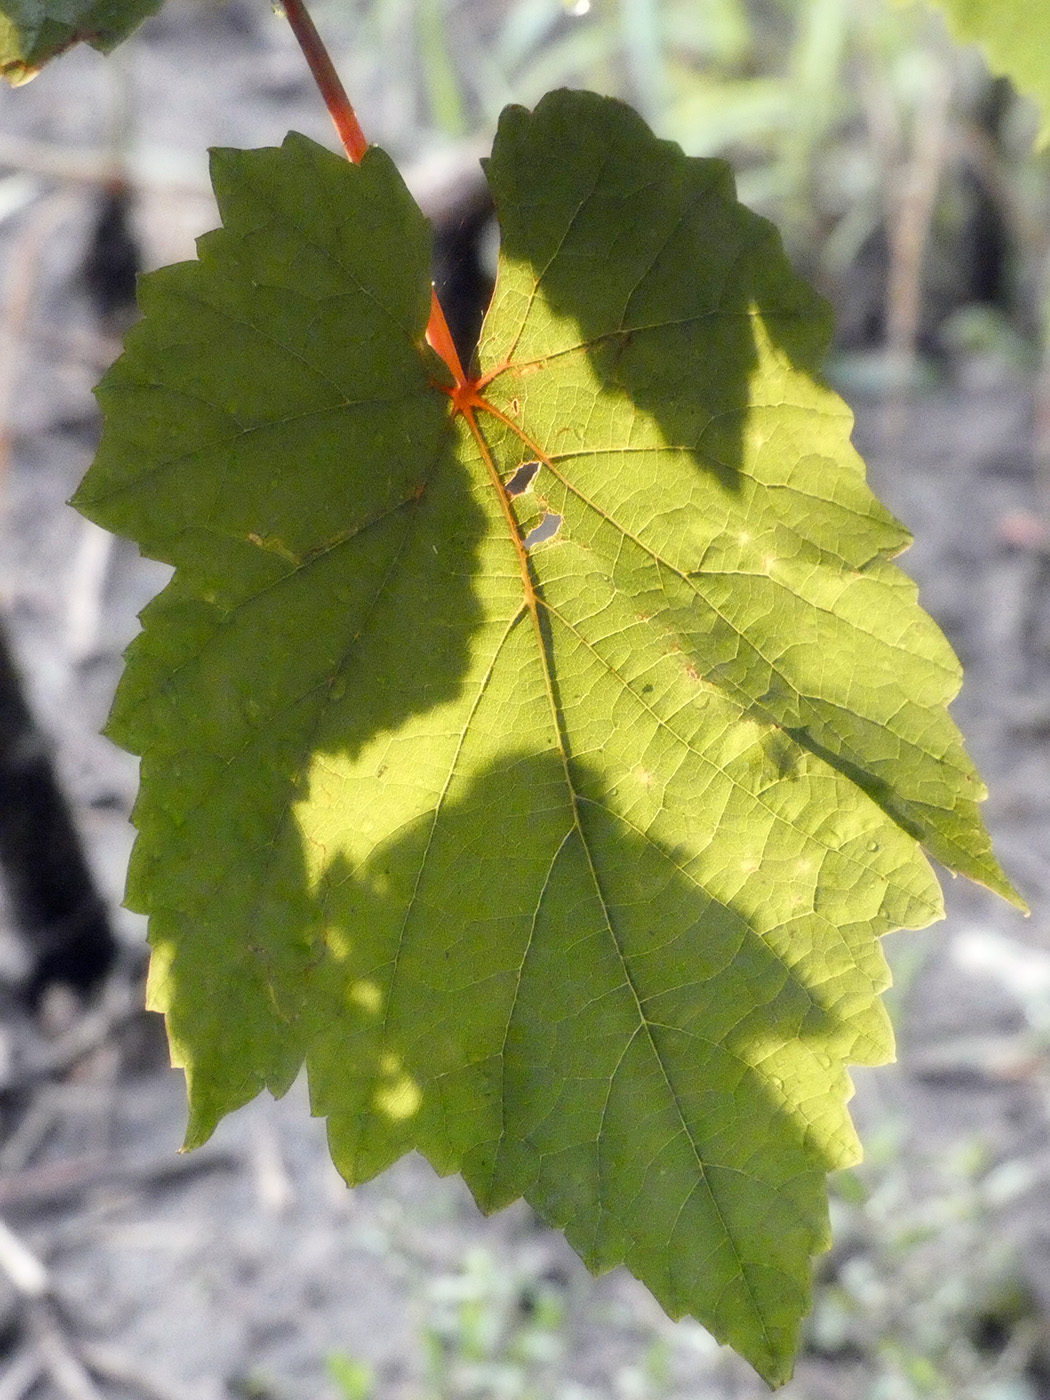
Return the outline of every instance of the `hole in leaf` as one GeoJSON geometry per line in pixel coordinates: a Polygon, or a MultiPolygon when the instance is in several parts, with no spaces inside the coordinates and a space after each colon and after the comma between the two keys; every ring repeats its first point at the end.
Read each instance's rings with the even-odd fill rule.
{"type": "Polygon", "coordinates": [[[536,460],[523,463],[515,472],[505,486],[506,494],[510,497],[515,497],[525,492],[532,485],[541,464],[536,460]]]}
{"type": "Polygon", "coordinates": [[[554,537],[557,533],[561,525],[563,517],[559,514],[548,512],[539,524],[532,529],[526,536],[523,542],[525,548],[530,549],[554,537]]]}

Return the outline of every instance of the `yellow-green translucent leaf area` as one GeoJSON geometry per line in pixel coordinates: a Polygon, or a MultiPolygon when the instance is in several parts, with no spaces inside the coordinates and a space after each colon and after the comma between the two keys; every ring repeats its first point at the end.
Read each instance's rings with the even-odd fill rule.
{"type": "Polygon", "coordinates": [[[47,62],[81,41],[103,52],[109,52],[131,33],[145,18],[158,10],[163,0],[0,0],[0,75],[14,85],[27,81],[47,62]]]}
{"type": "Polygon", "coordinates": [[[426,343],[429,234],[387,158],[373,149],[358,168],[293,135],[280,150],[216,153],[213,173],[224,227],[200,241],[199,260],[145,279],[142,321],[102,387],[105,438],[76,504],[177,570],[147,612],[116,701],[111,733],[144,758],[129,902],[151,915],[151,1005],[166,1012],[174,1055],[190,1078],[190,1145],[264,1085],[280,1094],[304,1064],[340,1170],[360,1182],[416,1147],[442,1172],[461,1171],[486,1211],[523,1196],[599,1271],[626,1262],[672,1315],[693,1314],[776,1384],[789,1376],[814,1253],[828,1246],[825,1173],[858,1159],[845,1065],[890,1057],[879,934],[939,917],[940,892],[923,850],[1011,897],[976,813],[982,789],[945,709],[960,683],[957,662],[891,559],[908,537],[867,490],[845,407],[814,377],[827,334],[825,308],[791,272],[772,228],[736,203],[727,168],[658,141],[628,107],[581,92],[505,112],[488,172],[504,232],[498,282],[480,350],[491,411],[478,411],[480,442],[441,389],[443,370],[426,343]]]}
{"type": "Polygon", "coordinates": [[[932,0],[933,4],[945,13],[954,36],[961,42],[979,44],[992,70],[1009,78],[1019,91],[1035,100],[1040,108],[1041,124],[1038,143],[1043,148],[1050,140],[1050,7],[1045,0],[932,0]]]}

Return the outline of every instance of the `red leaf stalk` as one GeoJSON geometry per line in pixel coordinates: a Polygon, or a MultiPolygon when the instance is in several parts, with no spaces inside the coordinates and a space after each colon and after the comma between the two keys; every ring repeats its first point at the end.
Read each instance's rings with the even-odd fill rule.
{"type": "Polygon", "coordinates": [[[310,15],[301,0],[284,0],[283,9],[307,61],[349,159],[356,164],[360,163],[368,146],[351,103],[310,15]]]}
{"type": "MultiPolygon", "coordinates": [[[[283,9],[317,84],[345,151],[352,163],[359,164],[369,146],[345,90],[321,38],[302,0],[283,0],[283,9]]],[[[447,365],[458,389],[468,384],[436,292],[432,289],[431,311],[426,333],[426,340],[447,365]]]]}
{"type": "Polygon", "coordinates": [[[437,295],[436,289],[432,286],[431,310],[426,335],[427,342],[445,362],[451,371],[457,388],[462,388],[469,383],[465,374],[442,307],[437,295]]]}

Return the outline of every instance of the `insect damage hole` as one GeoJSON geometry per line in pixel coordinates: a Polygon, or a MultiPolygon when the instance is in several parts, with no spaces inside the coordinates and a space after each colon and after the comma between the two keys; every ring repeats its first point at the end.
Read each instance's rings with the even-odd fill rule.
{"type": "Polygon", "coordinates": [[[559,514],[547,512],[541,521],[524,537],[523,544],[526,549],[531,549],[535,546],[552,539],[557,533],[562,523],[563,517],[559,514]]]}
{"type": "Polygon", "coordinates": [[[522,494],[530,488],[540,467],[539,461],[534,460],[522,464],[514,473],[504,488],[508,497],[512,498],[522,494]]]}

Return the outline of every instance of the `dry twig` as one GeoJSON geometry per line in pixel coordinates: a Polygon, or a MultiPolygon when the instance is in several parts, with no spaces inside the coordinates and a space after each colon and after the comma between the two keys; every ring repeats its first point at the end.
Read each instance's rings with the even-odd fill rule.
{"type": "Polygon", "coordinates": [[[111,1382],[134,1392],[145,1400],[199,1400],[199,1396],[191,1396],[189,1392],[145,1371],[131,1358],[111,1348],[88,1344],[81,1347],[81,1355],[85,1364],[96,1377],[105,1382],[111,1382]]]}
{"type": "Polygon", "coordinates": [[[38,1383],[45,1371],[44,1362],[35,1348],[25,1348],[13,1361],[0,1379],[0,1400],[23,1400],[38,1383]]]}
{"type": "Polygon", "coordinates": [[[116,977],[109,982],[98,1005],[84,1013],[69,1028],[53,1041],[38,1041],[26,1055],[12,1067],[9,1082],[0,1086],[7,1090],[25,1090],[41,1082],[55,1079],[70,1071],[77,1063],[104,1045],[118,1029],[132,1021],[142,1012],[141,993],[137,985],[131,985],[116,977]]]}
{"type": "Polygon", "coordinates": [[[29,1330],[44,1366],[56,1387],[67,1400],[104,1400],[84,1365],[68,1342],[54,1307],[49,1301],[41,1299],[31,1304],[28,1310],[29,1330]]]}
{"type": "Polygon", "coordinates": [[[47,1270],[43,1264],[18,1235],[9,1228],[4,1221],[0,1219],[0,1265],[18,1292],[25,1298],[41,1298],[48,1292],[49,1282],[47,1270]]]}
{"type": "Polygon", "coordinates": [[[239,1155],[227,1150],[210,1147],[185,1156],[166,1153],[135,1161],[113,1159],[101,1154],[92,1154],[24,1170],[0,1182],[0,1209],[36,1207],[105,1186],[144,1186],[214,1170],[239,1170],[243,1164],[239,1155]]]}

